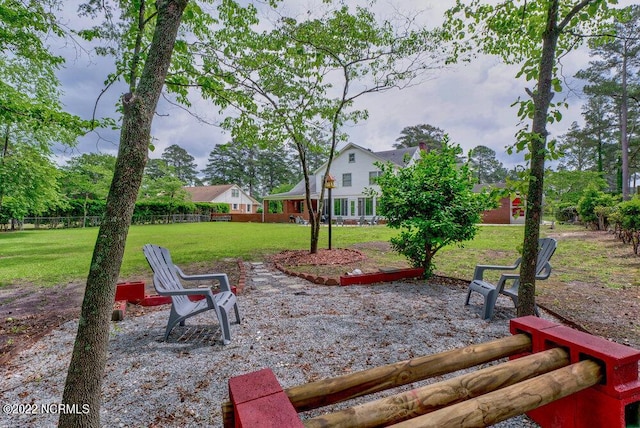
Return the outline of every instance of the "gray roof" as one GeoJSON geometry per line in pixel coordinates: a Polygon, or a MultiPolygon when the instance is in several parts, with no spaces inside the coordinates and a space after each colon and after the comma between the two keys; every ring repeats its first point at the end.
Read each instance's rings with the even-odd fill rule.
{"type": "Polygon", "coordinates": [[[412,158],[415,153],[420,147],[407,147],[409,148],[404,148],[385,151],[378,152],[374,152],[375,155],[385,160],[385,161],[389,161],[400,166],[406,166],[408,161],[412,158]]]}

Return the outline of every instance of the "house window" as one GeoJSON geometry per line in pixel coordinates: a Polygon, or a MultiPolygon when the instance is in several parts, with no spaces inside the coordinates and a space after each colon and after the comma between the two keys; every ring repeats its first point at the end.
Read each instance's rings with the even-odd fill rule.
{"type": "Polygon", "coordinates": [[[247,213],[251,213],[252,211],[252,206],[251,204],[247,204],[246,207],[246,211],[247,213]]]}
{"type": "Polygon", "coordinates": [[[351,187],[352,185],[352,174],[350,173],[346,173],[342,174],[342,186],[345,187],[351,187]]]}
{"type": "Polygon", "coordinates": [[[348,214],[348,199],[342,198],[336,198],[338,199],[334,199],[333,203],[334,207],[333,210],[334,215],[341,216],[347,216],[348,214]]]}
{"type": "Polygon", "coordinates": [[[373,198],[358,198],[358,215],[361,216],[372,216],[373,214],[373,198]]]}
{"type": "Polygon", "coordinates": [[[233,205],[232,203],[232,210],[237,211],[238,209],[238,204],[234,203],[233,205]]]}
{"type": "Polygon", "coordinates": [[[232,197],[236,198],[239,197],[239,189],[232,189],[232,197]]]}
{"type": "Polygon", "coordinates": [[[355,163],[355,153],[349,153],[348,156],[348,162],[351,163],[355,163]]]}
{"type": "Polygon", "coordinates": [[[369,185],[373,185],[377,184],[377,180],[380,175],[382,174],[381,171],[370,171],[369,174],[369,185]]]}

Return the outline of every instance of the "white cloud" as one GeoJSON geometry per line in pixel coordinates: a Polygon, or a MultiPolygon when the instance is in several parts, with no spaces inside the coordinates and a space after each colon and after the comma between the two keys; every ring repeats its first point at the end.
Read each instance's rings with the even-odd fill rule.
{"type": "MultiPolygon", "coordinates": [[[[433,73],[433,78],[418,86],[399,91],[368,95],[357,100],[356,108],[367,108],[371,116],[368,120],[346,129],[352,142],[374,150],[389,150],[404,127],[425,123],[442,128],[466,151],[478,145],[484,145],[496,151],[498,158],[509,168],[522,161],[522,155],[507,156],[505,147],[514,143],[518,127],[517,108],[509,106],[519,97],[525,97],[525,82],[515,79],[517,67],[504,65],[497,58],[482,57],[468,65],[457,65],[433,73]]],[[[178,144],[196,158],[199,168],[204,168],[209,153],[215,145],[228,142],[231,138],[215,126],[205,125],[179,108],[161,101],[153,127],[155,151],[150,154],[153,159],[161,156],[162,150],[172,144],[178,144]]],[[[71,112],[86,118],[90,117],[96,99],[103,87],[103,82],[114,65],[106,58],[78,58],[60,73],[65,94],[63,101],[71,112]]],[[[453,1],[391,0],[379,2],[377,6],[394,10],[423,10],[416,19],[431,26],[440,19],[445,9],[453,5],[453,1]]],[[[101,139],[95,133],[83,138],[75,153],[94,151],[116,152],[118,132],[100,131],[101,139]]],[[[574,94],[569,94],[570,110],[564,113],[565,118],[561,123],[550,127],[552,137],[564,133],[574,119],[580,121],[580,108],[583,102],[574,94]]],[[[564,76],[570,78],[590,60],[584,49],[571,53],[565,60],[564,76]]],[[[114,106],[119,96],[127,90],[123,84],[108,91],[99,104],[98,115],[113,115],[114,106]]],[[[217,107],[204,101],[199,101],[193,104],[197,112],[211,122],[222,119],[217,115],[217,107]]],[[[289,7],[298,6],[302,12],[312,9],[310,4],[294,2],[289,7]]],[[[622,7],[631,2],[621,0],[622,7]]],[[[579,85],[573,81],[572,86],[579,89],[579,85]]],[[[60,157],[69,156],[68,152],[60,157]]]]}

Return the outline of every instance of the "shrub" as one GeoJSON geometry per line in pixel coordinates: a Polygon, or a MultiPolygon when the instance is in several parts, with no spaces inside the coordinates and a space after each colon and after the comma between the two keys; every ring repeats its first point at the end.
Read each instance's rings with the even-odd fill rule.
{"type": "MultiPolygon", "coordinates": [[[[600,222],[596,211],[596,207],[611,207],[616,204],[616,200],[613,196],[598,190],[594,187],[589,186],[583,193],[583,195],[579,201],[577,206],[577,210],[580,216],[581,221],[587,226],[591,227],[594,229],[600,229],[600,222]]],[[[598,211],[602,212],[602,208],[598,211]]]]}
{"type": "Polygon", "coordinates": [[[639,254],[640,240],[640,198],[634,198],[634,199],[620,203],[619,208],[620,222],[623,238],[627,242],[631,242],[633,246],[635,255],[639,254]]]}
{"type": "Polygon", "coordinates": [[[577,219],[578,215],[577,209],[575,205],[571,203],[567,203],[559,205],[555,215],[556,220],[560,222],[573,222],[577,219]]]}
{"type": "Polygon", "coordinates": [[[473,239],[477,231],[477,225],[480,221],[482,211],[490,207],[493,202],[486,193],[477,194],[473,192],[475,180],[467,165],[457,167],[457,156],[462,152],[459,146],[450,146],[445,138],[440,151],[421,152],[421,157],[413,165],[397,170],[391,163],[377,164],[381,169],[381,174],[377,180],[381,193],[378,200],[378,211],[385,218],[387,226],[401,231],[400,235],[390,240],[393,248],[406,257],[414,267],[423,267],[427,278],[432,274],[434,267],[432,260],[437,251],[447,245],[473,239]]]}

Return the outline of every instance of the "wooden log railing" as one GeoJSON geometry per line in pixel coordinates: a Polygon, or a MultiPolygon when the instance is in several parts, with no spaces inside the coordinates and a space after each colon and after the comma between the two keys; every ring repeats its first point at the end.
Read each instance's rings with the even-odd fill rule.
{"type": "Polygon", "coordinates": [[[598,363],[590,360],[585,360],[574,364],[475,398],[391,426],[395,428],[432,428],[448,426],[485,427],[516,416],[598,384],[603,378],[602,369],[598,363]]]}
{"type": "Polygon", "coordinates": [[[359,405],[337,412],[323,415],[303,421],[306,428],[363,428],[387,426],[426,414],[447,406],[473,398],[569,365],[569,356],[565,349],[557,348],[534,354],[498,365],[479,370],[423,387],[359,405]]]}
{"type": "MultiPolygon", "coordinates": [[[[392,388],[486,363],[510,356],[530,351],[532,346],[531,338],[524,333],[511,336],[444,352],[420,357],[341,376],[317,381],[289,388],[284,390],[297,412],[309,410],[392,388]]],[[[222,404],[223,426],[234,427],[234,416],[232,403],[228,401],[222,404]]]]}

